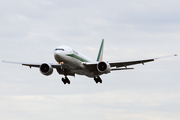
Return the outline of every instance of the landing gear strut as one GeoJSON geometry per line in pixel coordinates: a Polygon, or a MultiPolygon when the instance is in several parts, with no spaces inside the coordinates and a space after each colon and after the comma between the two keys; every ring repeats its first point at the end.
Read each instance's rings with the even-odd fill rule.
{"type": "Polygon", "coordinates": [[[62,78],[62,81],[65,85],[66,83],[70,84],[70,80],[66,77],[64,78],[62,78]]]}
{"type": "Polygon", "coordinates": [[[102,79],[98,76],[96,77],[94,77],[95,82],[98,83],[98,82],[102,83],[102,79]]]}

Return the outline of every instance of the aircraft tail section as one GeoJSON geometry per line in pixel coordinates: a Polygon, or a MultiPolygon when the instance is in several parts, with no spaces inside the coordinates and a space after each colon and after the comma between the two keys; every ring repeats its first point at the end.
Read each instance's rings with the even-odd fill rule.
{"type": "Polygon", "coordinates": [[[102,61],[103,55],[104,42],[104,39],[102,39],[101,45],[99,51],[97,59],[98,62],[102,61]]]}

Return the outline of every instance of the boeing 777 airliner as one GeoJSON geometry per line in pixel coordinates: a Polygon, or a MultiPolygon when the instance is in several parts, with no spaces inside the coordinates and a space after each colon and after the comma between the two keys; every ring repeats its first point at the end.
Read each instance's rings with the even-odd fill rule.
{"type": "MultiPolygon", "coordinates": [[[[112,71],[119,70],[123,70],[134,69],[132,68],[128,68],[128,66],[138,64],[143,64],[144,66],[144,63],[153,61],[160,58],[140,59],[140,60],[120,61],[102,61],[103,55],[104,39],[103,39],[100,47],[98,56],[96,61],[91,59],[84,55],[74,50],[70,47],[64,45],[57,47],[54,51],[54,57],[57,62],[58,63],[31,63],[21,62],[23,63],[17,62],[4,61],[2,62],[10,63],[21,64],[25,66],[34,67],[36,67],[40,69],[40,71],[42,74],[47,76],[52,74],[53,72],[53,68],[55,68],[59,74],[66,76],[62,78],[62,81],[65,85],[66,83],[70,84],[70,81],[67,76],[75,76],[75,74],[84,75],[91,78],[94,78],[95,82],[98,83],[102,83],[102,78],[101,80],[100,75],[107,74],[111,72],[112,71]]],[[[176,55],[177,54],[173,55],[176,56],[176,55]]]]}

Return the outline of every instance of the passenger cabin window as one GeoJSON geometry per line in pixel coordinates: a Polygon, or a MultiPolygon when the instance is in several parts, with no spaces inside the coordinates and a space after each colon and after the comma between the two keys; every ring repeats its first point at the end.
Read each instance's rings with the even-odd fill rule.
{"type": "Polygon", "coordinates": [[[55,51],[58,50],[64,51],[64,49],[58,48],[56,49],[55,50],[55,51]]]}

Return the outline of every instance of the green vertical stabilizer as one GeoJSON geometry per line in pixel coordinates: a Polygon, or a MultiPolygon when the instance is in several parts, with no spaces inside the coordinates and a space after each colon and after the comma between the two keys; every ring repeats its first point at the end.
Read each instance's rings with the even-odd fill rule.
{"type": "Polygon", "coordinates": [[[102,41],[99,51],[97,59],[98,62],[102,61],[103,55],[104,42],[104,39],[102,39],[102,41]]]}

